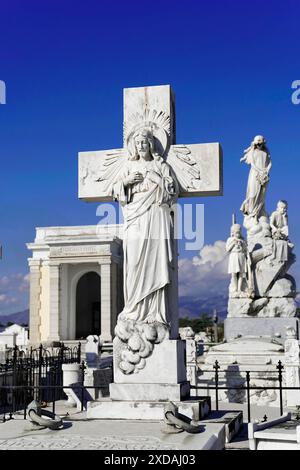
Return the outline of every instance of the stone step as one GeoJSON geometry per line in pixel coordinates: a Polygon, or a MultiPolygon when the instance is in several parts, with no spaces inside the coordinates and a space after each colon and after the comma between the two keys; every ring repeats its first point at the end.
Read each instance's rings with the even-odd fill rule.
{"type": "MultiPolygon", "coordinates": [[[[144,401],[124,400],[120,401],[114,400],[108,397],[104,397],[96,401],[89,402],[87,406],[87,418],[100,419],[122,419],[145,420],[164,420],[164,408],[168,401],[144,401]]],[[[211,404],[210,397],[200,397],[196,399],[190,399],[179,401],[174,401],[174,403],[178,408],[179,413],[195,421],[199,421],[208,416],[211,410],[211,404]]]]}
{"type": "Polygon", "coordinates": [[[243,425],[243,412],[239,410],[237,411],[231,411],[221,410],[219,411],[214,411],[210,412],[206,419],[201,419],[201,424],[215,423],[224,424],[225,426],[226,443],[231,442],[232,439],[238,434],[241,429],[243,425]]]}

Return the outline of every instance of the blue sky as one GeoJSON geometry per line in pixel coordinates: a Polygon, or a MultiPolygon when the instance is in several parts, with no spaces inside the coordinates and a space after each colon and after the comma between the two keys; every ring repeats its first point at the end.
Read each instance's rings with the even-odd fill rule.
{"type": "MultiPolygon", "coordinates": [[[[299,60],[299,25],[300,5],[296,0],[239,2],[230,0],[190,1],[125,1],[104,2],[93,0],[79,1],[32,1],[2,0],[0,8],[0,79],[7,83],[7,105],[0,105],[0,151],[1,165],[0,210],[1,222],[0,237],[3,248],[3,259],[0,263],[0,313],[11,313],[27,307],[26,281],[28,252],[24,243],[34,240],[35,226],[97,224],[96,205],[83,203],[77,199],[77,151],[113,148],[122,146],[122,91],[123,87],[163,84],[171,84],[176,94],[177,122],[177,141],[181,143],[220,142],[224,152],[224,197],[200,200],[205,204],[205,243],[214,245],[217,240],[225,240],[228,234],[232,211],[238,212],[246,190],[247,168],[239,163],[239,158],[254,136],[261,133],[266,136],[273,161],[273,166],[267,198],[267,209],[271,212],[279,198],[288,199],[291,239],[300,247],[300,223],[298,214],[300,106],[293,105],[291,99],[293,80],[300,79],[299,60]]],[[[184,251],[181,245],[181,259],[200,255],[184,251]]],[[[294,270],[298,278],[298,270],[297,265],[294,270]]]]}

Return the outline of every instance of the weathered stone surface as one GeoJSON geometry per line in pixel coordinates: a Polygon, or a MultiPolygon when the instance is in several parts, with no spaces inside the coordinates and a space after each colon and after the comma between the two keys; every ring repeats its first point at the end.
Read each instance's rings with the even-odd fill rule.
{"type": "MultiPolygon", "coordinates": [[[[241,318],[246,316],[249,317],[293,317],[296,315],[297,305],[293,297],[281,297],[263,297],[255,300],[249,299],[229,299],[228,306],[228,318],[241,318]]],[[[277,289],[277,293],[280,289],[280,285],[277,289]]]]}
{"type": "Polygon", "coordinates": [[[152,383],[146,384],[128,384],[110,383],[110,397],[112,400],[137,401],[163,401],[161,400],[168,401],[168,400],[175,401],[179,401],[189,396],[190,388],[189,382],[186,382],[178,384],[156,384],[152,383]]]}
{"type": "Polygon", "coordinates": [[[294,299],[289,297],[284,297],[282,298],[271,298],[266,306],[260,311],[258,316],[263,317],[295,317],[297,310],[297,305],[294,299]]]}
{"type": "Polygon", "coordinates": [[[253,314],[257,315],[261,310],[264,307],[268,304],[268,299],[266,298],[259,298],[261,299],[257,299],[252,302],[250,309],[251,314],[253,314]]]}
{"type": "MultiPolygon", "coordinates": [[[[149,401],[126,400],[122,401],[109,398],[103,398],[102,400],[88,403],[87,414],[87,418],[92,419],[112,419],[155,420],[164,420],[164,407],[170,400],[161,401],[155,400],[149,401]]],[[[188,417],[196,421],[203,418],[210,410],[210,398],[206,397],[203,399],[195,397],[181,401],[174,400],[175,405],[178,407],[178,411],[188,417]]]]}
{"type": "Polygon", "coordinates": [[[291,413],[285,413],[278,419],[277,419],[263,423],[248,423],[248,431],[250,450],[300,450],[299,436],[300,432],[300,427],[297,420],[291,418],[291,413]]]}
{"type": "Polygon", "coordinates": [[[162,452],[168,450],[223,450],[225,443],[225,424],[221,422],[207,423],[203,428],[203,432],[195,434],[180,433],[174,434],[161,434],[161,422],[126,421],[120,420],[116,421],[109,419],[103,421],[85,419],[85,415],[78,414],[80,418],[72,420],[71,426],[67,426],[58,433],[45,430],[24,433],[26,421],[18,419],[9,420],[0,430],[0,450],[6,450],[95,450],[126,450],[131,451],[131,458],[127,457],[122,460],[122,456],[112,452],[108,454],[110,458],[110,464],[119,466],[120,468],[128,465],[134,468],[137,457],[133,458],[135,450],[152,450],[162,452]]]}
{"type": "Polygon", "coordinates": [[[256,264],[256,268],[254,271],[254,275],[256,294],[260,296],[265,296],[275,279],[277,279],[280,275],[284,275],[288,269],[281,263],[277,262],[277,260],[273,260],[271,263],[269,259],[265,259],[256,264]]]}
{"type": "Polygon", "coordinates": [[[294,297],[296,293],[295,291],[294,284],[291,280],[286,278],[282,278],[282,279],[277,280],[267,294],[268,297],[279,297],[277,298],[286,297],[294,297]]]}
{"type": "Polygon", "coordinates": [[[252,303],[252,299],[248,298],[229,298],[228,305],[228,317],[240,317],[249,314],[251,305],[252,303]]]}
{"type": "Polygon", "coordinates": [[[287,327],[293,328],[296,332],[299,330],[299,320],[294,317],[284,317],[251,317],[238,318],[226,318],[224,325],[224,333],[226,341],[231,341],[240,336],[264,337],[275,338],[278,342],[283,343],[285,339],[287,327]]]}
{"type": "Polygon", "coordinates": [[[149,383],[156,384],[177,384],[186,381],[185,352],[185,342],[181,340],[166,340],[159,344],[155,345],[152,355],[147,360],[147,367],[139,371],[139,374],[131,374],[125,375],[118,367],[117,357],[118,355],[118,346],[119,339],[115,337],[114,342],[114,383],[145,384],[145,388],[149,387],[149,383]]]}

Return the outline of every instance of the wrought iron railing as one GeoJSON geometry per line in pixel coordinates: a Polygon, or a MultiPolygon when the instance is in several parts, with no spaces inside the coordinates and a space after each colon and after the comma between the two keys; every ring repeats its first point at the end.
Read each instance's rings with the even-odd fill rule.
{"type": "Polygon", "coordinates": [[[72,348],[67,347],[62,343],[56,348],[45,348],[42,344],[37,348],[31,348],[26,351],[20,350],[17,346],[7,352],[5,363],[0,364],[0,413],[2,414],[9,410],[10,416],[17,410],[21,408],[26,407],[29,402],[35,399],[41,402],[54,402],[64,396],[63,389],[63,378],[62,365],[69,363],[80,363],[81,357],[81,344],[72,348]]]}

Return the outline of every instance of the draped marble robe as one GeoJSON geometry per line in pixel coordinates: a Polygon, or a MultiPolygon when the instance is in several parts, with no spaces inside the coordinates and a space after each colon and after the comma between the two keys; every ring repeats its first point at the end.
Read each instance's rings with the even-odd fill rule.
{"type": "Polygon", "coordinates": [[[124,236],[123,241],[124,263],[124,308],[119,316],[119,320],[132,320],[136,322],[144,322],[151,323],[156,322],[169,324],[168,305],[168,286],[171,281],[172,264],[174,259],[173,236],[173,223],[169,207],[175,202],[178,195],[178,186],[169,166],[160,158],[156,158],[149,161],[131,161],[127,162],[118,182],[113,185],[113,197],[119,201],[122,206],[124,218],[124,236]],[[142,182],[135,183],[126,187],[123,180],[132,172],[141,172],[144,178],[142,182]]]}
{"type": "Polygon", "coordinates": [[[268,181],[268,174],[271,167],[271,159],[269,154],[264,150],[250,148],[246,155],[245,162],[251,166],[248,179],[246,198],[241,207],[241,211],[246,215],[257,218],[266,215],[265,208],[265,197],[268,181]]]}

